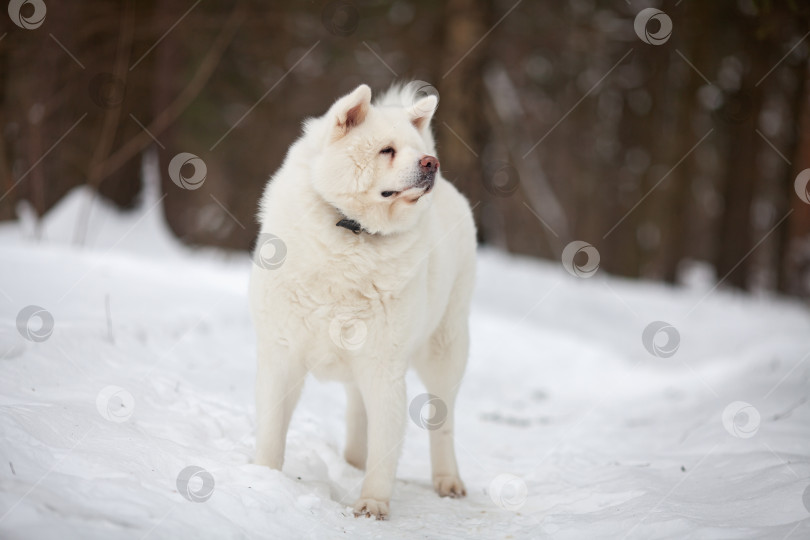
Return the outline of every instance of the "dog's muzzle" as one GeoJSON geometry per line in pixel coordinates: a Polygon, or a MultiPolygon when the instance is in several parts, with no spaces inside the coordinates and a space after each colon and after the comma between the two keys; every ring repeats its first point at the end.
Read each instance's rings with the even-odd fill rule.
{"type": "Polygon", "coordinates": [[[432,156],[424,155],[419,161],[419,175],[417,181],[414,186],[418,188],[423,189],[428,193],[434,187],[435,177],[439,167],[439,163],[438,159],[432,156]]]}

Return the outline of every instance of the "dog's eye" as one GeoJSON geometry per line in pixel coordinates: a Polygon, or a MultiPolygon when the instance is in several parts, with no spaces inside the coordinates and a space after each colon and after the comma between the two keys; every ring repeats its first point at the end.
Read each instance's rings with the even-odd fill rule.
{"type": "Polygon", "coordinates": [[[382,154],[389,154],[393,157],[394,156],[396,152],[394,148],[389,146],[384,148],[379,152],[382,154]]]}
{"type": "Polygon", "coordinates": [[[387,198],[392,196],[399,192],[395,191],[383,191],[382,193],[381,191],[381,196],[387,198]]]}

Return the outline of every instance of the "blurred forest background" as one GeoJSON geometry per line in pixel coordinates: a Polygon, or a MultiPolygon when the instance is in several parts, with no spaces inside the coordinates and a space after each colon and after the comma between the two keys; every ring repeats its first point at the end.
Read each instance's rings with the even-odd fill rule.
{"type": "MultiPolygon", "coordinates": [[[[380,91],[396,80],[417,79],[435,85],[441,100],[434,124],[443,172],[474,204],[481,242],[514,252],[557,260],[568,242],[582,239],[598,248],[603,270],[620,275],[676,282],[692,261],[706,261],[724,283],[749,290],[775,290],[810,297],[810,209],[793,181],[810,163],[810,3],[804,0],[671,0],[656,2],[617,0],[520,1],[514,0],[381,0],[264,2],[256,0],[85,0],[81,1],[15,0],[0,25],[0,220],[13,220],[27,203],[41,216],[71,189],[84,183],[124,210],[138,204],[143,156],[156,151],[162,176],[165,218],[185,243],[248,250],[258,232],[254,216],[261,190],[299,133],[302,118],[324,113],[333,100],[363,82],[380,91]],[[206,163],[207,177],[198,190],[182,190],[169,179],[168,162],[181,151],[197,155],[206,163]],[[671,35],[659,44],[645,42],[633,28],[638,12],[652,5],[672,21],[671,35]]],[[[648,21],[645,31],[654,36],[667,35],[666,23],[659,18],[648,21]]],[[[74,241],[80,245],[93,233],[77,222],[74,241]]]]}

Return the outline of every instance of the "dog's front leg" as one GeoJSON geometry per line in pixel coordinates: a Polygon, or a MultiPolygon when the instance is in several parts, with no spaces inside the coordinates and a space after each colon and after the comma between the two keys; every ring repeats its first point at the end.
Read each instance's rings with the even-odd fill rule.
{"type": "Polygon", "coordinates": [[[291,417],[300,395],[307,372],[302,362],[292,356],[287,348],[269,346],[260,339],[258,345],[258,359],[256,384],[257,434],[255,464],[280,470],[283,464],[287,432],[291,417]]]}
{"type": "Polygon", "coordinates": [[[396,471],[405,429],[406,409],[406,391],[404,375],[405,368],[392,370],[388,367],[376,364],[361,367],[355,374],[356,380],[365,405],[367,417],[367,434],[368,448],[366,464],[366,475],[362,486],[360,498],[354,505],[355,516],[365,516],[386,519],[389,513],[389,504],[395,480],[396,471]]]}

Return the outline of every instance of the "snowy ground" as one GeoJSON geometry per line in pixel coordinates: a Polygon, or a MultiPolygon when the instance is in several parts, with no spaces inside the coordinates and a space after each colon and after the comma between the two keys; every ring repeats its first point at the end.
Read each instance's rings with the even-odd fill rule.
{"type": "MultiPolygon", "coordinates": [[[[457,447],[468,496],[461,500],[439,499],[430,488],[427,432],[410,422],[388,522],[352,518],[347,508],[357,495],[363,474],[342,461],[344,396],[340,386],[310,381],[293,419],[283,474],[252,465],[254,342],[246,305],[248,256],[192,251],[177,244],[165,229],[155,195],[132,214],[118,214],[97,201],[92,206],[88,247],[70,247],[77,213],[86,212],[87,194],[77,190],[46,218],[39,241],[32,241],[33,225],[26,221],[0,227],[0,532],[2,538],[591,538],[810,538],[810,314],[805,303],[711,291],[705,281],[679,288],[616,279],[600,272],[588,279],[572,277],[560,266],[482,251],[472,318],[472,354],[459,400],[457,447]],[[670,357],[656,357],[644,347],[642,332],[653,321],[667,321],[679,331],[679,348],[670,357]],[[42,306],[54,318],[52,336],[32,318],[30,341],[17,330],[17,315],[28,305],[42,306]],[[177,476],[190,465],[203,469],[186,485],[177,476]]],[[[424,391],[413,377],[408,384],[411,397],[424,391]]],[[[654,342],[668,355],[663,331],[654,342]]]]}

